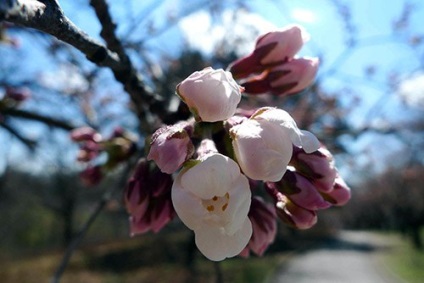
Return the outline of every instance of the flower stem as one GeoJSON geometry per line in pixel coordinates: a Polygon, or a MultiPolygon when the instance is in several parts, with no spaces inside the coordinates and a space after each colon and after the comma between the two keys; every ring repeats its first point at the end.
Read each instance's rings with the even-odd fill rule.
{"type": "Polygon", "coordinates": [[[216,276],[216,278],[215,282],[218,283],[222,283],[224,282],[222,269],[220,263],[221,262],[214,262],[214,268],[216,276]]]}

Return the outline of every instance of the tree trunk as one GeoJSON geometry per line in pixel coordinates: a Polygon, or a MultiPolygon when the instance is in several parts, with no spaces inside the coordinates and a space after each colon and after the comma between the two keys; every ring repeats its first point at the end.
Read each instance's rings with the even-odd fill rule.
{"type": "Polygon", "coordinates": [[[423,244],[420,232],[420,226],[414,226],[416,227],[411,227],[410,234],[411,239],[413,246],[416,250],[423,250],[423,244]]]}
{"type": "Polygon", "coordinates": [[[63,229],[63,234],[62,243],[63,247],[67,247],[71,242],[73,238],[73,220],[74,204],[74,200],[72,199],[67,199],[62,211],[63,229]]]}

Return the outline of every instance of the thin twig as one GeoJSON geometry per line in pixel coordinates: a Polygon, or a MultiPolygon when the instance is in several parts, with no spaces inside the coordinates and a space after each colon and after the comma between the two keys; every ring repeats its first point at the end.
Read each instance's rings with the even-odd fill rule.
{"type": "Polygon", "coordinates": [[[125,50],[120,39],[116,36],[116,25],[113,21],[109,11],[109,8],[105,0],[91,0],[90,4],[93,8],[102,27],[100,34],[107,44],[107,48],[118,54],[123,70],[118,70],[112,69],[115,77],[123,85],[125,90],[130,96],[137,110],[138,117],[142,127],[147,132],[152,131],[149,117],[147,114],[147,110],[156,115],[160,116],[166,113],[164,104],[161,98],[153,93],[151,89],[147,87],[143,80],[143,78],[135,68],[125,50]]]}
{"type": "Polygon", "coordinates": [[[214,262],[213,265],[214,263],[214,268],[216,277],[215,282],[218,283],[222,283],[224,282],[222,270],[220,263],[221,262],[214,262]]]}
{"type": "Polygon", "coordinates": [[[89,229],[96,219],[110,198],[112,193],[112,189],[109,189],[107,193],[105,194],[103,198],[97,205],[96,209],[92,213],[86,222],[67,248],[67,249],[61,261],[59,266],[54,274],[53,278],[51,279],[51,283],[59,283],[60,279],[64,272],[74,252],[81,242],[85,236],[89,229]]]}
{"type": "Polygon", "coordinates": [[[76,26],[64,15],[63,11],[56,0],[30,1],[7,0],[0,5],[0,20],[5,20],[22,26],[36,29],[54,36],[63,41],[73,46],[86,55],[89,60],[99,65],[114,68],[120,68],[120,64],[118,56],[106,48],[100,43],[91,38],[76,26]]]}
{"type": "Polygon", "coordinates": [[[37,143],[36,141],[29,139],[23,136],[14,128],[8,124],[4,123],[5,122],[0,122],[0,127],[2,127],[6,130],[21,142],[25,145],[31,150],[34,150],[37,143]]]}
{"type": "Polygon", "coordinates": [[[141,75],[134,67],[129,58],[125,53],[119,40],[115,35],[115,25],[112,21],[106,2],[102,0],[90,1],[103,28],[102,35],[107,43],[107,47],[93,39],[71,22],[64,14],[57,0],[33,0],[29,1],[15,0],[8,0],[0,2],[0,21],[5,20],[26,27],[36,29],[54,36],[60,40],[66,42],[85,54],[88,59],[99,66],[107,67],[111,69],[116,79],[123,85],[125,90],[129,95],[132,101],[137,115],[145,131],[149,131],[148,113],[153,113],[159,115],[166,113],[163,103],[160,97],[147,87],[141,75]]]}
{"type": "Polygon", "coordinates": [[[0,108],[0,111],[2,115],[31,120],[41,122],[49,126],[51,126],[59,128],[66,130],[71,130],[75,128],[75,125],[73,125],[65,121],[56,119],[51,117],[49,117],[39,114],[27,111],[14,108],[0,108]]]}
{"type": "Polygon", "coordinates": [[[78,247],[85,236],[89,229],[112,196],[116,189],[122,187],[125,182],[126,182],[129,171],[133,168],[135,162],[128,161],[123,171],[120,179],[117,186],[112,186],[103,194],[102,199],[98,202],[96,207],[80,230],[76,235],[70,244],[67,248],[63,257],[50,282],[53,283],[59,283],[62,276],[65,270],[68,265],[72,255],[78,247]]]}

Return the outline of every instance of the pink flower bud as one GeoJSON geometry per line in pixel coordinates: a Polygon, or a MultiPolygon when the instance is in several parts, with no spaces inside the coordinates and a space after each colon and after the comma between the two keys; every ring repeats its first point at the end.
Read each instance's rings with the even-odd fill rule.
{"type": "Polygon", "coordinates": [[[118,126],[114,128],[110,138],[112,139],[115,138],[122,137],[126,137],[127,133],[126,132],[122,127],[118,126]]]}
{"type": "Polygon", "coordinates": [[[252,224],[253,231],[252,236],[247,246],[241,255],[244,256],[248,256],[250,249],[258,256],[262,256],[265,251],[268,247],[274,241],[276,234],[277,229],[276,216],[276,212],[275,207],[270,204],[268,204],[260,197],[255,196],[252,199],[250,210],[248,215],[250,220],[252,224]]]}
{"type": "Polygon", "coordinates": [[[156,168],[151,168],[150,164],[143,158],[138,164],[134,173],[130,179],[124,193],[124,199],[127,210],[130,215],[130,227],[131,235],[141,234],[151,230],[156,233],[163,228],[174,216],[175,212],[172,205],[171,196],[172,178],[170,175],[162,173],[156,168]]]}
{"type": "Polygon", "coordinates": [[[31,97],[31,90],[25,87],[16,87],[18,88],[12,87],[6,87],[5,98],[12,100],[17,103],[23,102],[31,97]]]}
{"type": "Polygon", "coordinates": [[[197,120],[209,122],[223,121],[233,116],[241,99],[241,88],[232,77],[231,73],[225,71],[221,69],[215,70],[209,67],[199,71],[195,72],[177,86],[177,93],[182,100],[186,103],[197,120]]]}
{"type": "Polygon", "coordinates": [[[330,207],[332,205],[324,199],[309,180],[298,173],[294,171],[287,170],[282,179],[278,182],[268,182],[265,184],[269,187],[273,187],[282,193],[286,196],[293,202],[299,206],[306,209],[311,210],[325,209],[330,207]]]}
{"type": "Polygon", "coordinates": [[[306,32],[303,27],[296,25],[289,25],[279,30],[262,35],[257,41],[256,45],[256,49],[268,45],[276,43],[278,44],[267,54],[261,60],[261,64],[270,64],[283,61],[289,59],[293,58],[296,53],[300,50],[303,45],[309,38],[309,36],[306,32]]]}
{"type": "Polygon", "coordinates": [[[84,142],[79,151],[77,156],[77,160],[81,162],[88,162],[92,160],[98,156],[101,150],[101,148],[99,144],[95,142],[89,140],[89,141],[84,142]]]}
{"type": "Polygon", "coordinates": [[[73,129],[70,134],[70,138],[76,142],[89,141],[99,142],[102,139],[101,136],[97,131],[90,127],[84,126],[86,127],[81,127],[73,129]]]}
{"type": "Polygon", "coordinates": [[[194,147],[188,134],[183,127],[185,125],[181,123],[170,126],[163,127],[157,130],[152,136],[151,147],[147,159],[150,160],[154,160],[162,172],[172,174],[182,166],[182,164],[192,156],[194,152],[194,147]]]}
{"type": "Polygon", "coordinates": [[[276,203],[277,213],[278,217],[282,220],[287,224],[295,228],[300,229],[308,229],[315,225],[317,221],[317,215],[315,211],[305,209],[297,205],[288,199],[286,197],[285,201],[280,201],[276,203]]]}
{"type": "Polygon", "coordinates": [[[288,95],[298,93],[311,85],[315,78],[318,68],[318,58],[300,58],[296,59],[293,59],[287,62],[272,68],[264,74],[251,78],[241,85],[245,88],[245,93],[254,94],[271,93],[277,95],[288,95]]]}
{"type": "Polygon", "coordinates": [[[332,155],[323,145],[316,151],[308,154],[302,149],[294,146],[294,150],[292,160],[290,161],[290,165],[294,166],[299,173],[309,178],[311,181],[319,191],[326,192],[333,190],[335,179],[337,175],[337,170],[335,167],[334,160],[332,155]]]}
{"type": "Polygon", "coordinates": [[[303,28],[297,25],[291,25],[285,27],[280,30],[264,34],[257,39],[255,50],[251,54],[232,63],[229,69],[236,79],[248,77],[250,75],[261,73],[267,69],[267,68],[277,66],[293,58],[307,40],[308,40],[309,36],[303,28]]]}
{"type": "Polygon", "coordinates": [[[138,219],[134,216],[130,216],[129,220],[130,222],[130,232],[132,236],[142,234],[147,232],[151,230],[156,233],[160,231],[173,217],[175,213],[173,207],[171,199],[162,199],[153,206],[149,208],[142,217],[138,219]]]}
{"type": "Polygon", "coordinates": [[[349,200],[351,196],[351,190],[340,176],[336,176],[335,182],[333,190],[329,192],[325,193],[323,193],[324,198],[329,202],[336,206],[342,206],[346,204],[349,200]]]}
{"type": "Polygon", "coordinates": [[[294,59],[282,65],[277,66],[271,70],[268,76],[272,90],[272,92],[279,94],[277,95],[291,94],[299,92],[311,85],[315,78],[318,68],[319,62],[318,58],[297,58],[299,59],[294,59]],[[296,85],[292,88],[288,88],[287,86],[292,84],[296,85]]]}
{"type": "Polygon", "coordinates": [[[102,171],[102,167],[97,165],[98,166],[90,166],[80,173],[80,177],[82,181],[85,186],[94,186],[100,183],[104,176],[102,171]]]}

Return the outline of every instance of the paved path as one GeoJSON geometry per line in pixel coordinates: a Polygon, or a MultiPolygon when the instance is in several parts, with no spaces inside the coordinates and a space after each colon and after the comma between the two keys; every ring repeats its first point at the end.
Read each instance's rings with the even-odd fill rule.
{"type": "Polygon", "coordinates": [[[302,253],[296,256],[281,267],[276,272],[270,279],[268,283],[404,283],[379,262],[375,259],[377,255],[390,247],[389,243],[384,241],[376,234],[365,232],[342,232],[339,237],[326,243],[320,248],[302,253]]]}

